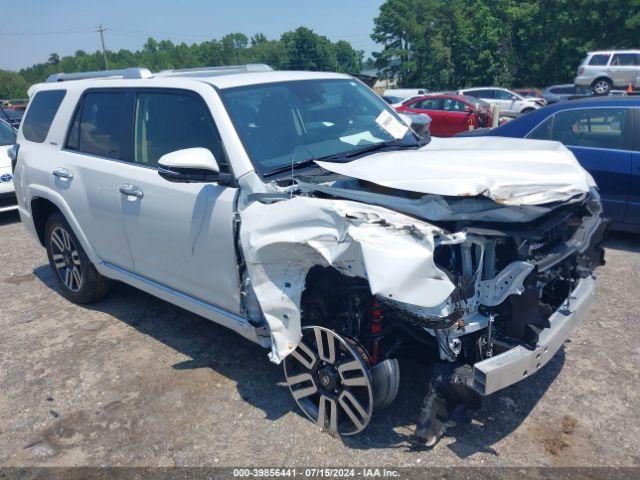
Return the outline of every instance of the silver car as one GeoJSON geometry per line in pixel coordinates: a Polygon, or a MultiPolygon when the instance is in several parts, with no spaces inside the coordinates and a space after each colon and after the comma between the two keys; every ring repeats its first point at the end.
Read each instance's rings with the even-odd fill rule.
{"type": "Polygon", "coordinates": [[[640,88],[640,50],[622,50],[618,51],[601,51],[589,52],[586,57],[580,65],[574,82],[577,87],[590,87],[595,95],[607,95],[615,88],[627,89],[630,85],[633,89],[640,88]]]}

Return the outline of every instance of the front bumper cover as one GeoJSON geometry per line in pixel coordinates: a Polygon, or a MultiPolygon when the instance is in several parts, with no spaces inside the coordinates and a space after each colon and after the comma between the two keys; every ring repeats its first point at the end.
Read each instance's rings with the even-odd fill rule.
{"type": "Polygon", "coordinates": [[[592,301],[595,283],[594,278],[588,277],[580,280],[570,295],[568,300],[549,317],[550,328],[546,328],[540,333],[538,342],[534,350],[530,350],[520,345],[500,354],[477,363],[473,367],[473,389],[481,395],[488,395],[518,382],[529,376],[537,371],[550,361],[575,328],[582,320],[592,301]]]}

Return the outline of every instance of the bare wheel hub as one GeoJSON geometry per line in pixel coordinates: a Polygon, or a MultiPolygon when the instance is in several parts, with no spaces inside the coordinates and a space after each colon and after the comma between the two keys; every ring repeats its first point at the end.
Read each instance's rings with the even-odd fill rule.
{"type": "Polygon", "coordinates": [[[369,424],[373,409],[373,391],[371,375],[368,366],[363,358],[350,342],[331,330],[323,327],[314,326],[302,328],[302,339],[297,348],[283,362],[287,383],[297,404],[310,419],[330,432],[342,435],[352,435],[360,432],[369,424]]]}

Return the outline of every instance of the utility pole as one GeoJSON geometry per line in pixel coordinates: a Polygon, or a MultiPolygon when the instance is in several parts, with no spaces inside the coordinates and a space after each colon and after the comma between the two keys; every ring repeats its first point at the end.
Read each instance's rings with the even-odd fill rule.
{"type": "Polygon", "coordinates": [[[97,32],[99,32],[101,41],[103,57],[104,59],[104,66],[105,70],[108,70],[108,64],[106,51],[103,33],[108,30],[100,24],[98,27],[97,32]]]}

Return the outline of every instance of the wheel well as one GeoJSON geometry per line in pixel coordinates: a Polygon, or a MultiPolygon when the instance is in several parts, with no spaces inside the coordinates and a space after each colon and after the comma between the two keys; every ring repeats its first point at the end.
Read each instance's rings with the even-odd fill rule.
{"type": "Polygon", "coordinates": [[[305,280],[305,288],[302,293],[301,300],[301,320],[303,325],[318,325],[340,331],[348,324],[350,315],[354,307],[353,303],[356,296],[359,300],[354,301],[368,303],[372,298],[368,282],[364,279],[345,275],[333,267],[314,266],[310,269],[305,280]]]}
{"type": "Polygon", "coordinates": [[[535,110],[533,107],[526,107],[528,108],[524,108],[521,112],[522,113],[527,113],[531,112],[535,110]]]}
{"type": "Polygon", "coordinates": [[[41,244],[45,247],[45,227],[48,219],[54,212],[60,212],[59,208],[49,200],[42,198],[34,198],[31,202],[31,211],[32,217],[37,234],[41,244]]]}
{"type": "Polygon", "coordinates": [[[605,80],[608,81],[613,87],[613,82],[610,78],[603,76],[597,78],[591,83],[591,87],[592,86],[597,82],[601,80],[605,80]]]}

